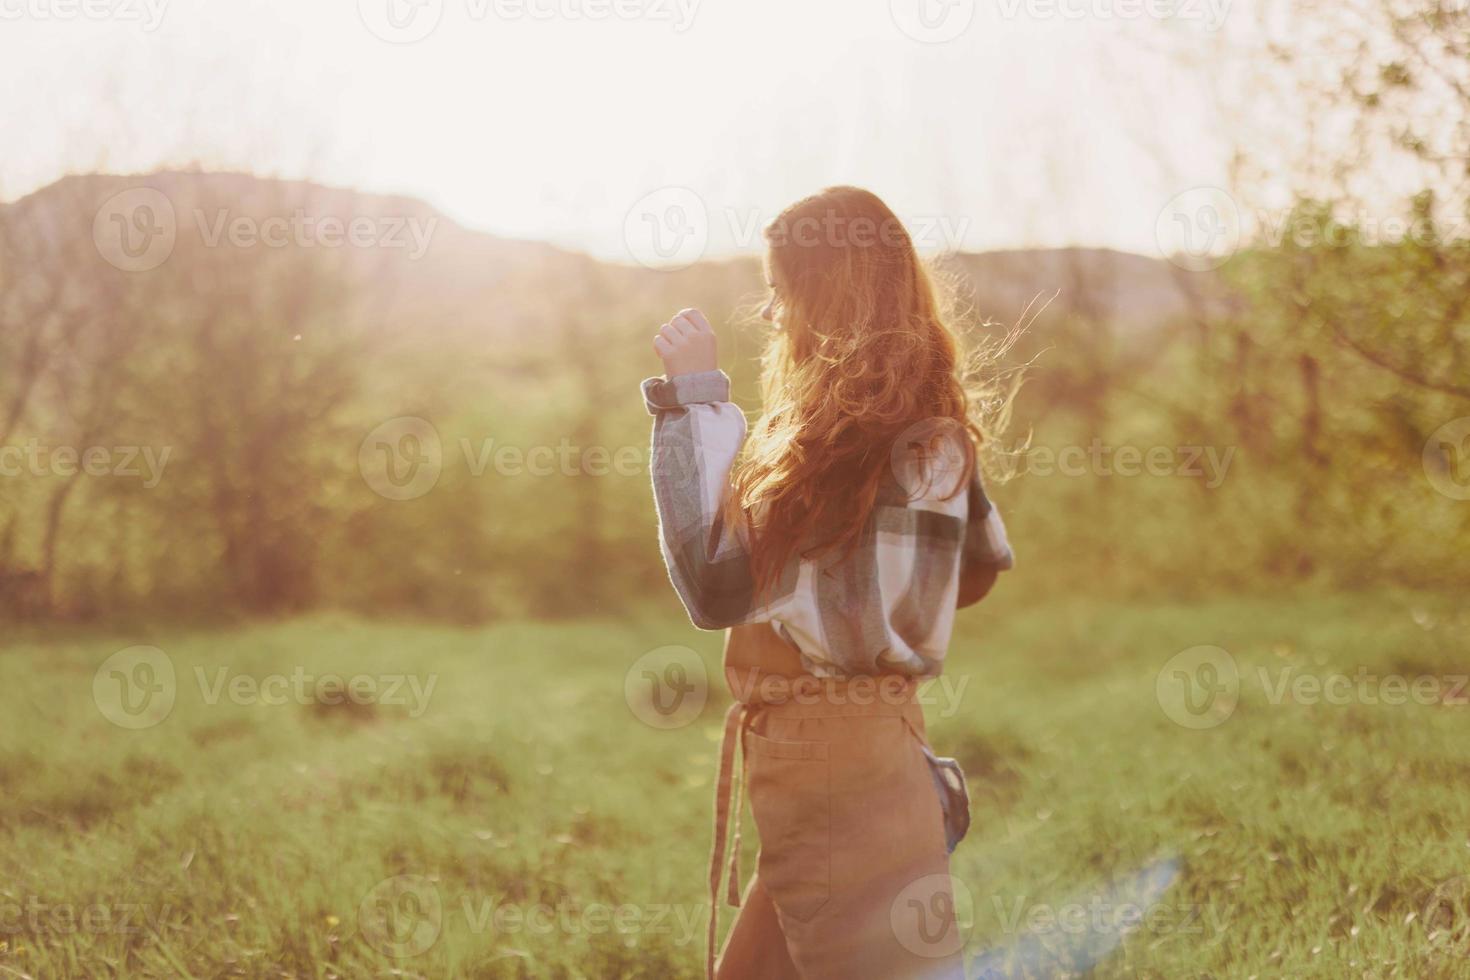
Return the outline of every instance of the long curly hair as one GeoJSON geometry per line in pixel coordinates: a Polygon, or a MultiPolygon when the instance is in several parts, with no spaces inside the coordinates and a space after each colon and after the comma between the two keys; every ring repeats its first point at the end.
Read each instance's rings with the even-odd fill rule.
{"type": "Polygon", "coordinates": [[[768,273],[774,290],[771,317],[775,323],[762,356],[763,409],[731,474],[730,516],[745,520],[751,532],[751,564],[758,590],[773,589],[792,556],[817,557],[840,548],[848,554],[861,538],[894,466],[895,446],[919,433],[966,435],[950,441],[963,451],[962,478],[944,496],[964,491],[979,450],[1005,423],[1014,389],[995,368],[1000,348],[972,352],[976,360],[969,362],[905,226],[877,196],[858,187],[832,187],[790,206],[765,228],[768,273]]]}

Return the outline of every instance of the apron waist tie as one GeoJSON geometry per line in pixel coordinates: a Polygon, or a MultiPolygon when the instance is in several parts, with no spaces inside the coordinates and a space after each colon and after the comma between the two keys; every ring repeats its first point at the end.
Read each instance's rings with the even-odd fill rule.
{"type": "Polygon", "coordinates": [[[745,704],[737,700],[726,713],[715,794],[714,828],[709,871],[710,915],[707,940],[706,977],[713,980],[717,937],[720,883],[725,869],[725,851],[733,813],[734,841],[730,848],[728,873],[729,877],[726,899],[732,907],[740,907],[739,864],[741,841],[741,815],[746,766],[743,748],[744,734],[755,712],[745,704]],[[737,749],[741,757],[740,775],[736,780],[734,760],[737,749]],[[733,787],[734,807],[730,807],[733,787]]]}
{"type": "MultiPolygon", "coordinates": [[[[714,979],[720,888],[725,869],[726,846],[730,835],[730,823],[734,823],[734,838],[730,846],[726,900],[730,906],[738,908],[741,904],[739,880],[742,823],[741,814],[748,763],[744,750],[745,734],[765,704],[749,705],[737,699],[726,712],[715,793],[714,824],[709,873],[710,915],[707,940],[706,977],[710,980],[714,979]],[[737,750],[741,756],[738,775],[735,764],[737,750]]],[[[881,700],[857,714],[899,715],[922,746],[928,743],[914,722],[912,711],[920,710],[912,699],[913,681],[908,681],[887,701],[881,700]]]]}

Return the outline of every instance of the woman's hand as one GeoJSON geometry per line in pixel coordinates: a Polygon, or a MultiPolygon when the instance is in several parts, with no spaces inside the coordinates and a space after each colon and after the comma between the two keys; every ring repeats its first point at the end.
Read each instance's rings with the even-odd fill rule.
{"type": "Polygon", "coordinates": [[[712,328],[703,314],[695,309],[685,309],[662,327],[654,339],[654,350],[663,361],[666,376],[672,378],[676,376],[718,370],[717,340],[712,328]]]}

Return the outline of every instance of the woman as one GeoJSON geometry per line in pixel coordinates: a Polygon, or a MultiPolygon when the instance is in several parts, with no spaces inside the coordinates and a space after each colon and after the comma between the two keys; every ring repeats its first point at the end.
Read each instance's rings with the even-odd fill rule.
{"type": "Polygon", "coordinates": [[[728,719],[717,792],[708,972],[723,979],[961,977],[960,945],[947,871],[965,804],[962,780],[945,793],[923,736],[923,716],[914,698],[917,682],[940,673],[957,608],[979,600],[1013,560],[1001,520],[984,495],[976,462],[985,427],[974,417],[995,401],[966,390],[958,346],[905,228],[876,195],[840,186],[800,201],[765,228],[770,301],[761,315],[774,326],[763,359],[764,412],[750,436],[718,364],[715,334],[702,313],[687,309],[663,326],[653,342],[666,374],[643,382],[646,407],[654,417],[652,474],[663,552],[672,582],[697,627],[728,628],[724,666],[736,702],[728,719]],[[730,805],[735,744],[741,744],[762,851],[743,901],[738,894],[739,801],[730,805]],[[716,966],[713,951],[727,824],[736,824],[728,899],[742,909],[716,966]]]}

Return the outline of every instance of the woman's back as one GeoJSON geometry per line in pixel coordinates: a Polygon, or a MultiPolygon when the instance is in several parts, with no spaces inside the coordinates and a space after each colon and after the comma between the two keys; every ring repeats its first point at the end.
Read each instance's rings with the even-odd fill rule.
{"type": "Polygon", "coordinates": [[[976,462],[986,431],[975,415],[990,402],[963,382],[958,347],[906,232],[883,203],[867,191],[841,186],[796,203],[766,229],[771,300],[762,315],[773,327],[763,359],[763,413],[752,433],[731,398],[729,378],[719,370],[715,334],[702,313],[686,309],[662,327],[653,344],[667,375],[643,382],[645,405],[654,417],[652,475],[663,552],[671,579],[696,626],[730,629],[724,666],[733,694],[720,751],[709,883],[711,903],[718,909],[730,830],[728,901],[743,908],[716,963],[717,912],[709,918],[707,974],[720,980],[960,978],[963,971],[947,858],[968,827],[968,802],[957,763],[938,758],[927,743],[917,680],[941,672],[957,606],[976,601],[1013,560],[1001,520],[985,495],[976,462]],[[762,844],[755,880],[739,895],[742,773],[749,767],[748,790],[762,844]]]}
{"type": "Polygon", "coordinates": [[[964,434],[942,420],[924,420],[906,428],[890,447],[878,447],[888,464],[866,523],[846,548],[821,551],[811,539],[792,553],[766,593],[760,593],[749,563],[750,528],[726,518],[729,474],[745,438],[745,417],[729,399],[729,380],[721,371],[712,371],[644,382],[646,408],[655,416],[652,469],[662,548],[672,581],[696,626],[708,629],[767,622],[800,652],[804,669],[817,676],[895,673],[924,677],[940,673],[958,605],[977,600],[997,572],[1012,566],[1013,559],[1000,516],[987,498],[978,471],[960,442],[964,434]]]}

